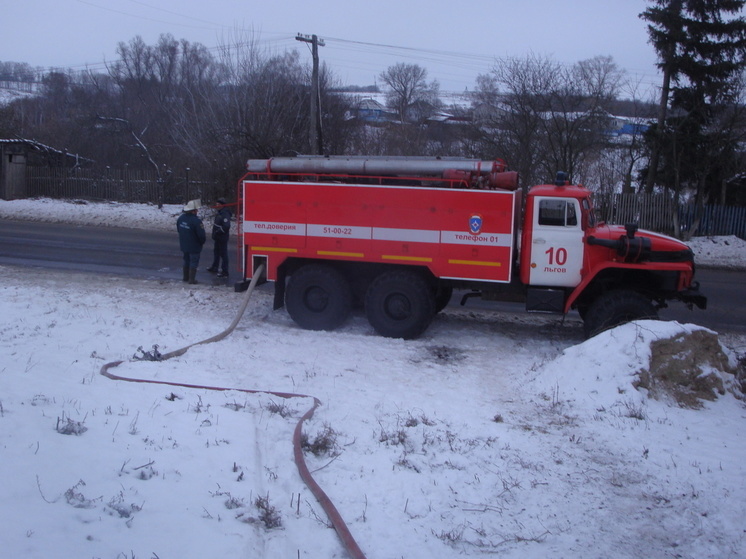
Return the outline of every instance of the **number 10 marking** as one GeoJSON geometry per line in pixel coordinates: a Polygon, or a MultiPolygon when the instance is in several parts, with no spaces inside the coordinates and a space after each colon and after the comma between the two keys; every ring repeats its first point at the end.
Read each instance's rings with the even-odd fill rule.
{"type": "Polygon", "coordinates": [[[568,257],[567,249],[563,248],[557,248],[557,250],[553,247],[544,252],[547,254],[549,259],[549,265],[551,266],[555,265],[562,266],[566,264],[568,257]]]}

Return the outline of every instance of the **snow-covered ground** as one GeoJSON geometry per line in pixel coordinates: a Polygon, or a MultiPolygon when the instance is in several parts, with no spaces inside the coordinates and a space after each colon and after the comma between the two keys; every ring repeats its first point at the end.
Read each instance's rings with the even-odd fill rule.
{"type": "Polygon", "coordinates": [[[36,94],[34,93],[17,89],[8,88],[4,87],[0,87],[0,107],[4,107],[14,101],[23,98],[30,97],[36,94]]]}
{"type": "MultiPolygon", "coordinates": [[[[155,346],[164,354],[223,331],[232,320],[244,296],[227,288],[99,276],[0,266],[0,555],[10,557],[170,558],[175,557],[343,557],[347,556],[319,504],[301,481],[293,460],[292,433],[299,418],[313,405],[310,397],[284,398],[267,393],[249,394],[239,389],[305,394],[323,402],[303,430],[318,455],[306,452],[310,470],[336,506],[368,559],[475,557],[542,558],[652,557],[731,558],[746,557],[746,451],[745,410],[733,373],[746,351],[746,336],[732,334],[715,335],[697,326],[644,321],[623,326],[583,342],[580,323],[543,316],[448,308],[421,338],[410,342],[378,338],[362,316],[355,316],[339,331],[318,333],[298,329],[283,310],[273,312],[271,290],[256,290],[236,331],[222,341],[193,347],[182,356],[163,361],[136,360],[155,346]],[[121,360],[111,373],[124,377],[227,388],[223,391],[117,381],[99,375],[102,365],[121,360]],[[685,372],[715,400],[700,400],[680,386],[685,372]]],[[[42,200],[0,202],[0,218],[38,219],[172,230],[180,208],[109,204],[72,204],[42,200]]],[[[743,241],[728,238],[693,242],[700,264],[744,263],[743,241]]]]}

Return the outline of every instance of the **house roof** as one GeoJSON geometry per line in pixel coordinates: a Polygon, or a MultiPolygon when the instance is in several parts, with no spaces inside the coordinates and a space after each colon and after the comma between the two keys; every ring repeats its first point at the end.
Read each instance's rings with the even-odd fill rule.
{"type": "Polygon", "coordinates": [[[0,145],[7,145],[20,144],[39,152],[61,156],[74,158],[77,161],[93,162],[93,160],[80,156],[77,154],[71,153],[57,149],[37,141],[29,139],[4,139],[0,138],[0,145]]]}

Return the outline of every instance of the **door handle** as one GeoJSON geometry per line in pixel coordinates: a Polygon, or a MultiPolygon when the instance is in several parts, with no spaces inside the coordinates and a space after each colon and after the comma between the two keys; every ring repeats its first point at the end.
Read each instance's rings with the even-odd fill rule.
{"type": "Polygon", "coordinates": [[[546,240],[543,238],[534,238],[533,240],[533,244],[546,244],[546,240]]]}

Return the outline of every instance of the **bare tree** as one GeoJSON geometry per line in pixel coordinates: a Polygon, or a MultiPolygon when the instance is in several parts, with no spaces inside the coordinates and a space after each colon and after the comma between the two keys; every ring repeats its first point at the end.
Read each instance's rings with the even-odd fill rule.
{"type": "MultiPolygon", "coordinates": [[[[311,67],[302,63],[298,51],[273,52],[261,46],[253,32],[236,32],[232,38],[223,41],[219,51],[219,60],[224,76],[220,89],[220,105],[212,108],[210,119],[214,124],[224,148],[230,157],[269,157],[310,152],[308,133],[309,119],[308,105],[311,93],[311,67]]],[[[348,147],[350,124],[345,122],[344,115],[348,107],[340,96],[333,94],[335,79],[327,67],[322,64],[319,77],[320,91],[320,111],[325,149],[340,153],[348,147]]]]}
{"type": "Polygon", "coordinates": [[[121,136],[125,146],[140,155],[160,176],[161,170],[160,160],[166,157],[161,148],[168,145],[167,103],[171,79],[165,67],[169,65],[161,58],[168,50],[167,45],[175,42],[171,36],[162,36],[157,47],[148,46],[140,36],[136,36],[128,43],[120,42],[117,48],[118,60],[107,68],[117,90],[116,103],[106,108],[108,112],[98,114],[98,119],[115,134],[121,136]]]}
{"type": "Polygon", "coordinates": [[[338,79],[323,62],[320,69],[320,113],[322,125],[323,152],[329,154],[342,154],[351,153],[354,136],[359,125],[357,121],[349,118],[353,100],[340,92],[342,86],[338,79]]]}
{"type": "Polygon", "coordinates": [[[611,116],[606,109],[618,94],[622,73],[610,57],[600,56],[588,60],[582,61],[563,71],[555,78],[559,80],[548,99],[548,110],[540,121],[543,125],[543,135],[547,148],[545,171],[549,177],[558,170],[564,170],[577,181],[584,181],[589,167],[605,146],[604,133],[609,130],[611,116]]]}
{"type": "Polygon", "coordinates": [[[439,85],[437,81],[427,82],[427,70],[416,64],[397,63],[380,74],[380,78],[390,89],[386,92],[388,105],[395,109],[401,121],[405,122],[410,112],[420,103],[425,103],[436,107],[438,103],[439,85]]]}
{"type": "Polygon", "coordinates": [[[474,110],[478,117],[479,131],[486,147],[505,159],[521,174],[524,187],[552,179],[557,171],[565,171],[575,180],[581,180],[603,147],[603,132],[609,123],[609,116],[604,107],[616,95],[622,75],[610,57],[599,57],[582,62],[567,68],[548,58],[531,54],[523,58],[498,60],[490,74],[478,76],[474,110]]]}
{"type": "Polygon", "coordinates": [[[645,138],[652,114],[651,107],[655,104],[651,93],[643,94],[639,82],[624,81],[622,85],[623,94],[629,99],[625,104],[633,109],[627,113],[628,128],[621,141],[614,142],[608,148],[614,152],[619,163],[618,167],[619,172],[610,183],[615,185],[621,182],[621,192],[629,194],[637,190],[633,184],[638,180],[642,165],[645,161],[648,154],[645,138]]]}
{"type": "Polygon", "coordinates": [[[224,86],[224,106],[215,110],[219,127],[229,150],[253,157],[267,157],[304,151],[308,143],[308,121],[307,100],[310,89],[304,68],[301,64],[297,52],[272,53],[260,48],[253,37],[221,46],[220,59],[226,71],[227,80],[224,86]]]}
{"type": "Polygon", "coordinates": [[[546,179],[540,169],[543,156],[541,137],[543,114],[548,107],[548,99],[555,86],[555,75],[561,71],[561,66],[547,58],[530,54],[523,58],[512,58],[497,60],[490,74],[478,75],[474,103],[474,108],[477,119],[478,133],[485,147],[483,157],[502,157],[520,174],[524,188],[546,179]]]}
{"type": "Polygon", "coordinates": [[[206,135],[202,113],[212,100],[220,70],[210,52],[203,45],[183,40],[179,41],[170,35],[161,35],[156,45],[147,45],[139,35],[127,43],[119,43],[117,50],[120,59],[108,67],[109,75],[115,87],[116,95],[114,103],[102,108],[98,114],[99,121],[107,126],[112,133],[119,136],[135,158],[143,160],[160,175],[169,168],[177,166],[194,167],[209,160],[210,144],[204,142],[206,135]]]}
{"type": "Polygon", "coordinates": [[[39,72],[33,69],[29,64],[24,62],[0,61],[0,81],[16,82],[23,83],[30,83],[35,81],[36,76],[39,72]]]}

